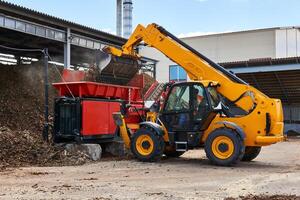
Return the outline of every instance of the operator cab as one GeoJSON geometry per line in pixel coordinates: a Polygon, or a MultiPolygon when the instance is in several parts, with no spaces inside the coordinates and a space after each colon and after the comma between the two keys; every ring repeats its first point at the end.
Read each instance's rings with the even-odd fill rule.
{"type": "Polygon", "coordinates": [[[187,144],[185,145],[186,151],[188,146],[193,147],[199,145],[199,141],[202,135],[203,130],[205,130],[218,112],[215,111],[220,101],[219,100],[216,90],[216,87],[209,83],[206,88],[201,82],[184,82],[178,83],[172,85],[167,96],[167,97],[159,114],[159,118],[166,128],[169,134],[170,142],[175,143],[187,144]]]}

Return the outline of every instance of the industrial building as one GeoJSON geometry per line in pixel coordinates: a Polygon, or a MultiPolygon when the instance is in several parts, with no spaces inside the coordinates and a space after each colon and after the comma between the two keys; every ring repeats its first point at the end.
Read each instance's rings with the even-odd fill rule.
{"type": "MultiPolygon", "coordinates": [[[[285,125],[286,131],[292,130],[300,132],[299,124],[300,122],[300,66],[299,62],[300,50],[300,34],[299,27],[277,27],[271,28],[244,31],[205,35],[192,37],[180,38],[185,42],[209,58],[220,64],[263,92],[271,97],[281,99],[284,105],[284,109],[285,125]]],[[[158,60],[156,72],[157,80],[161,82],[176,81],[183,81],[188,79],[184,70],[155,49],[145,47],[140,50],[142,55],[158,60]]]]}
{"type": "MultiPolygon", "coordinates": [[[[280,98],[284,104],[285,120],[287,130],[299,130],[298,125],[300,122],[300,92],[298,87],[300,82],[299,78],[300,72],[299,58],[300,54],[300,33],[298,27],[278,27],[272,28],[215,34],[182,38],[182,40],[214,61],[219,63],[262,91],[272,97],[280,98]]],[[[117,32],[119,36],[114,35],[82,25],[3,1],[0,1],[0,23],[1,35],[0,39],[1,45],[24,49],[39,49],[48,48],[53,60],[62,63],[65,67],[74,66],[85,66],[94,62],[94,51],[108,45],[120,47],[126,42],[126,39],[120,36],[128,37],[132,24],[132,0],[117,0],[117,32]]],[[[171,80],[179,81],[188,79],[185,72],[178,66],[156,50],[141,46],[140,51],[141,56],[148,57],[143,59],[143,70],[151,73],[160,82],[167,82],[171,80]]],[[[27,57],[34,58],[39,58],[41,55],[29,52],[20,54],[20,52],[0,48],[0,63],[15,64],[27,61],[27,57]],[[7,54],[14,55],[8,58],[7,54]]]]}
{"type": "MultiPolygon", "coordinates": [[[[41,49],[48,48],[51,56],[57,62],[64,63],[65,68],[74,65],[81,65],[92,62],[94,54],[93,55],[94,50],[104,47],[104,45],[112,45],[120,47],[126,40],[120,37],[82,25],[52,16],[14,4],[9,3],[4,1],[0,1],[0,26],[1,32],[0,43],[3,45],[16,48],[27,49],[41,49]]],[[[21,62],[20,58],[27,56],[34,58],[38,56],[38,55],[30,53],[19,55],[12,51],[8,51],[4,49],[0,49],[0,53],[7,53],[15,55],[15,59],[19,62],[21,62]]],[[[12,60],[10,64],[15,64],[12,60]]],[[[5,61],[3,57],[0,60],[5,61]]]]}
{"type": "MultiPolygon", "coordinates": [[[[0,42],[2,46],[23,49],[48,49],[52,60],[56,63],[60,63],[66,68],[73,66],[78,67],[87,67],[95,62],[95,50],[103,48],[106,45],[110,45],[120,47],[126,42],[125,38],[111,34],[89,27],[59,18],[14,4],[4,1],[0,1],[0,27],[1,33],[0,42]]],[[[31,52],[22,52],[0,47],[0,63],[13,65],[27,63],[29,57],[31,62],[37,61],[41,57],[41,53],[31,52]]],[[[120,23],[123,24],[128,34],[131,30],[131,15],[128,10],[132,9],[132,2],[128,0],[123,2],[119,1],[124,4],[124,21],[120,23]]],[[[143,58],[143,62],[142,69],[151,73],[154,74],[156,61],[151,59],[143,58]]]]}

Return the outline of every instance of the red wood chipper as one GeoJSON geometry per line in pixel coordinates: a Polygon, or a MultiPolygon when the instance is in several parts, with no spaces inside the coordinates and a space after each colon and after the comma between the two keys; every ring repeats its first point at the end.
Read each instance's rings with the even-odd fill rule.
{"type": "Polygon", "coordinates": [[[144,103],[142,97],[142,90],[144,86],[144,79],[142,74],[137,74],[138,70],[137,65],[129,62],[125,64],[121,65],[122,61],[118,61],[111,66],[107,65],[105,69],[96,69],[97,72],[101,71],[100,82],[92,81],[85,81],[86,73],[82,71],[64,70],[62,76],[63,81],[58,83],[53,83],[53,85],[58,91],[58,96],[55,100],[54,111],[54,129],[53,133],[55,143],[66,142],[98,143],[111,142],[118,133],[118,128],[115,124],[112,115],[115,112],[123,112],[128,116],[126,120],[132,130],[137,129],[134,125],[141,121],[144,114],[144,103]]]}

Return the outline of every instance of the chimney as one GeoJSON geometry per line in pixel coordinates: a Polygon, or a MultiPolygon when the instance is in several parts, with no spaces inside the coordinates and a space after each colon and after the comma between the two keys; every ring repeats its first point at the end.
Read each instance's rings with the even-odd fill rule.
{"type": "Polygon", "coordinates": [[[116,0],[116,32],[118,36],[122,36],[122,0],[116,0]]]}
{"type": "Polygon", "coordinates": [[[123,0],[123,37],[128,39],[132,32],[132,15],[133,5],[132,0],[123,0]]]}

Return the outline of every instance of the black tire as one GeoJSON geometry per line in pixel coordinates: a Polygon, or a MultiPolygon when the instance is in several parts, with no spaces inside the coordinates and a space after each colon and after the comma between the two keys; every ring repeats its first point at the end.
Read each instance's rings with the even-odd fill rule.
{"type": "Polygon", "coordinates": [[[135,132],[131,140],[131,150],[133,154],[138,160],[146,162],[152,162],[157,160],[161,158],[163,153],[165,144],[162,136],[158,135],[153,129],[143,127],[135,132]],[[137,142],[140,137],[148,137],[149,141],[147,145],[147,140],[146,143],[140,144],[137,143],[137,142]],[[148,151],[149,148],[153,150],[149,151],[149,152],[150,153],[145,155],[140,152],[142,151],[137,148],[139,148],[143,150],[148,151]],[[146,144],[146,147],[143,147],[143,144],[144,144],[146,144]],[[150,140],[153,142],[150,142],[149,140],[150,140]],[[153,143],[149,145],[149,143],[153,143]]]}
{"type": "Polygon", "coordinates": [[[185,153],[184,151],[179,151],[174,150],[170,151],[165,151],[164,154],[168,157],[175,157],[175,158],[179,157],[185,153]]]}
{"type": "Polygon", "coordinates": [[[247,146],[245,149],[245,153],[242,159],[242,161],[246,161],[247,162],[251,161],[257,157],[261,151],[261,147],[255,147],[247,146]]]}
{"type": "Polygon", "coordinates": [[[243,156],[245,151],[245,147],[242,139],[234,130],[226,128],[215,129],[212,133],[211,132],[208,136],[205,142],[205,151],[208,158],[213,164],[221,166],[230,166],[235,164],[241,160],[243,156]],[[227,140],[224,142],[215,142],[221,139],[218,138],[224,138],[227,140]],[[221,157],[223,153],[229,153],[223,157],[221,157]],[[230,143],[229,148],[227,142],[229,142],[230,143]],[[219,145],[214,146],[215,143],[219,145]]]}

